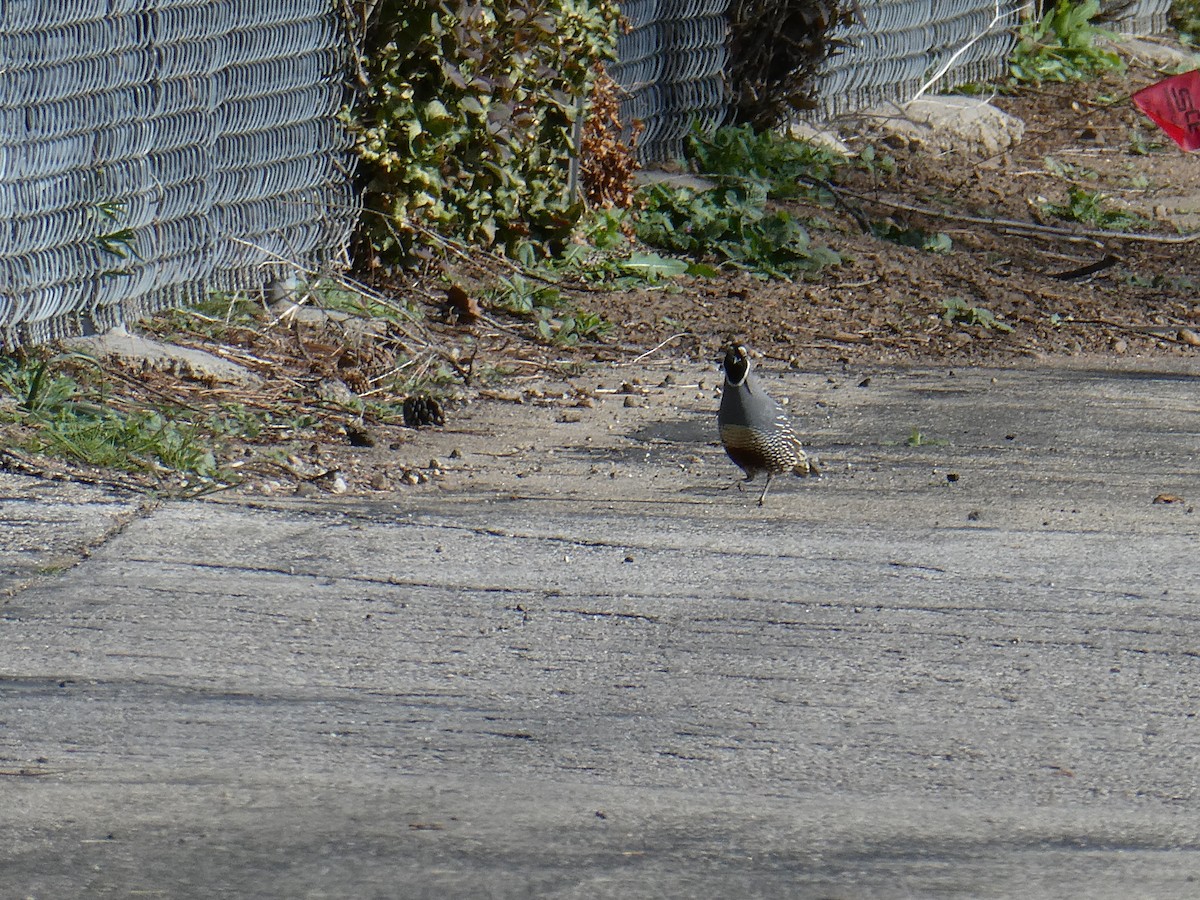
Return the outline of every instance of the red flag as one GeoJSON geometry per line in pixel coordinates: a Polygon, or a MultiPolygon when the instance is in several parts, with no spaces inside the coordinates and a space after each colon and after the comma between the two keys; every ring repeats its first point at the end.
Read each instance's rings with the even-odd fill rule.
{"type": "Polygon", "coordinates": [[[1132,96],[1134,103],[1149,117],[1154,121],[1185,151],[1200,150],[1200,69],[1162,80],[1139,91],[1132,96]]]}

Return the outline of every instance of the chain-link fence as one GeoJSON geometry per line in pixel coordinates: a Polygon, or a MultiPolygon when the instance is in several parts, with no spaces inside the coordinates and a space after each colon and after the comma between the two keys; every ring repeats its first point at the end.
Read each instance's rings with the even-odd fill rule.
{"type": "Polygon", "coordinates": [[[114,325],[162,307],[201,298],[210,291],[249,288],[291,270],[282,260],[319,265],[343,255],[355,217],[347,134],[338,121],[347,38],[329,0],[10,0],[0,4],[0,340],[5,348],[114,325]]]}
{"type": "MultiPolygon", "coordinates": [[[[836,48],[815,79],[816,110],[806,116],[827,119],[887,102],[905,102],[940,73],[932,89],[970,81],[983,81],[1004,76],[1022,17],[1041,14],[1026,0],[859,0],[853,25],[834,28],[826,37],[836,48]]],[[[729,93],[726,84],[729,0],[630,0],[622,6],[630,29],[618,39],[618,62],[610,71],[628,95],[622,111],[625,120],[638,119],[645,123],[638,154],[644,163],[679,156],[684,138],[694,121],[704,127],[717,126],[729,116],[729,93]]],[[[1171,0],[1105,0],[1104,11],[1117,31],[1142,34],[1164,30],[1171,0]]]]}
{"type": "Polygon", "coordinates": [[[628,95],[622,107],[623,121],[641,120],[644,127],[637,144],[642,160],[668,159],[681,154],[685,138],[694,123],[707,130],[720,126],[728,114],[729,106],[724,74],[728,56],[727,41],[729,0],[625,0],[620,9],[629,29],[618,40],[618,61],[608,72],[628,95]]]}
{"type": "MultiPolygon", "coordinates": [[[[2,0],[0,11],[0,344],[4,348],[109,327],[163,307],[201,299],[211,291],[249,289],[290,272],[293,264],[320,267],[343,257],[356,216],[348,135],[339,122],[343,65],[349,42],[334,0],[2,0]]],[[[817,75],[818,115],[828,117],[885,101],[906,101],[935,74],[944,71],[943,84],[1002,75],[1022,6],[1019,0],[860,0],[860,21],[828,35],[840,47],[817,75]]],[[[693,124],[709,130],[728,118],[728,0],[628,0],[621,6],[627,23],[611,73],[627,93],[623,116],[644,122],[638,151],[644,162],[676,157],[693,124]]],[[[1144,33],[1163,29],[1170,0],[1110,0],[1105,8],[1122,31],[1144,33]]]]}
{"type": "Polygon", "coordinates": [[[938,82],[945,86],[1000,77],[1007,71],[1007,60],[1015,44],[1021,0],[879,0],[860,4],[861,20],[833,32],[829,38],[842,45],[817,78],[818,117],[829,118],[885,102],[907,102],[932,78],[942,72],[938,82]]]}
{"type": "Polygon", "coordinates": [[[1113,30],[1119,33],[1130,35],[1151,35],[1164,32],[1168,27],[1172,4],[1172,0],[1101,0],[1101,14],[1113,30]]]}

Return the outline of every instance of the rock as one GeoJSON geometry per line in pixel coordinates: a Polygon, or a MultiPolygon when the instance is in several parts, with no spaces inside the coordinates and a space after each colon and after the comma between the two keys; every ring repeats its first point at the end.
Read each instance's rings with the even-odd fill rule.
{"type": "Polygon", "coordinates": [[[636,172],[634,176],[635,180],[638,184],[653,184],[664,183],[671,187],[683,187],[702,192],[713,189],[716,184],[712,181],[692,174],[669,172],[657,168],[657,170],[641,170],[636,172]]]}
{"type": "Polygon", "coordinates": [[[850,156],[851,152],[848,146],[844,143],[832,132],[806,122],[794,122],[789,126],[788,131],[789,136],[796,140],[845,156],[850,156]]]}
{"type": "Polygon", "coordinates": [[[345,430],[348,443],[352,446],[359,447],[374,447],[376,444],[376,439],[370,430],[354,423],[348,423],[345,430]]]}
{"type": "Polygon", "coordinates": [[[100,359],[115,359],[125,365],[143,370],[168,372],[197,381],[258,388],[263,382],[259,376],[242,366],[204,351],[162,343],[129,332],[122,326],[102,334],[64,340],[64,345],[100,359]]]}
{"type": "Polygon", "coordinates": [[[1151,68],[1170,71],[1175,70],[1183,71],[1200,67],[1200,56],[1181,47],[1174,47],[1133,37],[1117,36],[1109,42],[1109,46],[1118,53],[1131,59],[1145,63],[1151,68]]]}
{"type": "Polygon", "coordinates": [[[903,106],[879,107],[865,112],[864,120],[869,127],[902,144],[914,145],[931,152],[962,152],[988,157],[998,154],[1019,142],[1023,137],[1025,126],[1023,121],[976,98],[961,96],[932,96],[919,99],[903,106]]]}
{"type": "Polygon", "coordinates": [[[316,395],[320,400],[342,406],[350,406],[356,399],[354,392],[340,379],[331,377],[322,379],[316,386],[316,395]]]}

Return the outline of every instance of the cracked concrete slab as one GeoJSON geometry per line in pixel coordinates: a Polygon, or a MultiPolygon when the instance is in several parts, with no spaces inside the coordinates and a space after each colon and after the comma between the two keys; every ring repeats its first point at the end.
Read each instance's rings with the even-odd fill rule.
{"type": "Polygon", "coordinates": [[[40,577],[54,574],[77,564],[93,549],[102,544],[153,505],[147,498],[82,484],[42,480],[0,473],[0,526],[3,536],[0,540],[0,596],[13,593],[40,577]]]}
{"type": "Polygon", "coordinates": [[[1164,368],[763,373],[830,466],[821,482],[781,481],[763,510],[729,485],[735,474],[712,439],[711,373],[689,370],[643,394],[643,406],[600,405],[585,422],[560,422],[554,407],[478,404],[447,429],[416,434],[408,452],[449,457],[446,446],[462,447],[442,479],[384,498],[166,504],[132,520],[78,565],[16,592],[0,609],[5,664],[0,683],[0,767],[8,811],[0,819],[0,865],[19,896],[395,896],[592,897],[1193,897],[1200,872],[1200,773],[1197,519],[1200,369],[1164,368]]]}

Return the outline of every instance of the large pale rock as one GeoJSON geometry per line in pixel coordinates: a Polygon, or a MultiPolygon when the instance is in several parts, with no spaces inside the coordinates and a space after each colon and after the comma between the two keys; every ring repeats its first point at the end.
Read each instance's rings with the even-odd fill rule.
{"type": "Polygon", "coordinates": [[[852,152],[846,144],[831,130],[802,121],[798,121],[788,125],[788,133],[793,139],[814,145],[844,156],[849,156],[852,152]]]}
{"type": "Polygon", "coordinates": [[[123,326],[103,334],[69,339],[63,343],[69,347],[101,359],[115,358],[132,367],[153,371],[168,371],[193,380],[244,386],[258,386],[262,380],[258,375],[237,364],[200,350],[166,344],[131,333],[123,326]]]}
{"type": "Polygon", "coordinates": [[[1165,71],[1187,71],[1200,66],[1200,55],[1180,45],[1161,42],[1157,40],[1120,36],[1109,42],[1113,50],[1125,57],[1165,71]]]}
{"type": "Polygon", "coordinates": [[[664,169],[639,170],[634,177],[638,184],[657,184],[661,183],[676,188],[687,188],[699,192],[708,191],[715,187],[716,183],[710,179],[688,173],[671,171],[664,169]]]}
{"type": "Polygon", "coordinates": [[[1190,232],[1200,230],[1200,194],[1194,193],[1176,196],[1155,196],[1152,203],[1131,203],[1130,206],[1147,217],[1167,222],[1182,232],[1190,232]]]}
{"type": "Polygon", "coordinates": [[[893,145],[913,147],[932,152],[957,152],[988,157],[1003,152],[1022,139],[1025,126],[1022,120],[1006,113],[978,98],[954,95],[922,97],[903,106],[878,107],[863,114],[869,128],[883,134],[885,140],[893,145]]]}

